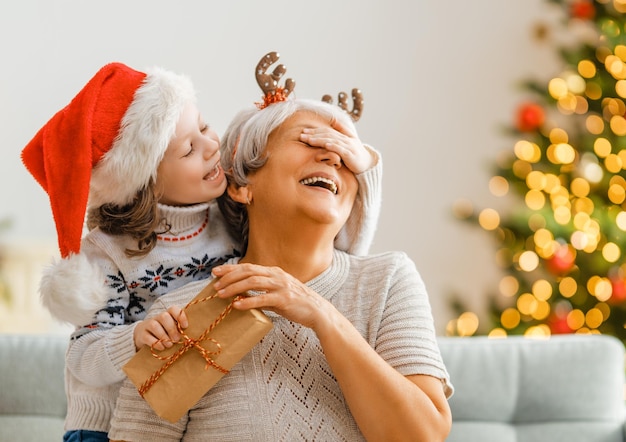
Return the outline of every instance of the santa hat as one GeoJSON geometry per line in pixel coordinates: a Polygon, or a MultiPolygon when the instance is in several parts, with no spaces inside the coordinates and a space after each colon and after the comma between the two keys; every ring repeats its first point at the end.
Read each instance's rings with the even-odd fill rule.
{"type": "Polygon", "coordinates": [[[60,251],[63,258],[80,251],[80,244],[87,207],[97,207],[106,203],[122,206],[131,202],[138,191],[146,186],[156,175],[157,168],[175,132],[175,128],[185,105],[195,102],[195,93],[189,78],[158,68],[152,68],[143,73],[120,63],[110,63],[101,68],[68,105],[53,116],[39,131],[22,152],[22,159],[26,167],[48,194],[56,226],[60,251]]]}

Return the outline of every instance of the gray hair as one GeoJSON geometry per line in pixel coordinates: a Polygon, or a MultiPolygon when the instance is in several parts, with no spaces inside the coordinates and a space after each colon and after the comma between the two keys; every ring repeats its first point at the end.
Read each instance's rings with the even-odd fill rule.
{"type": "MultiPolygon", "coordinates": [[[[308,111],[327,119],[331,122],[337,121],[356,133],[353,122],[347,113],[337,106],[320,101],[305,99],[288,99],[289,100],[272,104],[262,110],[255,108],[248,108],[238,112],[227,128],[221,143],[221,157],[222,165],[229,183],[241,187],[248,184],[248,175],[261,168],[267,161],[266,149],[269,136],[289,118],[298,112],[308,111]]],[[[231,199],[226,191],[223,196],[218,199],[218,203],[227,223],[230,233],[240,244],[243,254],[247,248],[249,226],[246,206],[231,199]]]]}

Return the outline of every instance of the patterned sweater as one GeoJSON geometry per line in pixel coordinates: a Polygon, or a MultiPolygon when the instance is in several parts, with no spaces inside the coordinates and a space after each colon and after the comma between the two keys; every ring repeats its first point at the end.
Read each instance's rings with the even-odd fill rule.
{"type": "MultiPolygon", "coordinates": [[[[239,254],[234,243],[227,232],[224,220],[215,202],[186,207],[159,206],[160,215],[171,225],[171,232],[160,237],[155,248],[146,256],[134,259],[126,257],[124,249],[137,247],[128,237],[108,235],[95,228],[82,240],[80,257],[73,257],[87,260],[92,269],[97,268],[97,276],[86,271],[84,276],[74,268],[61,270],[67,263],[58,263],[47,270],[49,276],[40,284],[43,299],[64,296],[63,302],[57,301],[58,309],[70,310],[88,291],[105,290],[106,307],[97,312],[95,317],[88,326],[79,327],[72,335],[66,357],[66,370],[65,377],[68,407],[65,423],[65,430],[83,429],[104,432],[108,431],[119,388],[125,377],[121,367],[136,353],[132,334],[137,321],[144,319],[148,308],[161,296],[192,281],[207,280],[213,267],[239,254]]],[[[380,210],[382,164],[379,158],[375,167],[358,175],[359,195],[349,219],[336,240],[336,246],[352,253],[366,253],[372,242],[380,210]]]]}
{"type": "MultiPolygon", "coordinates": [[[[271,312],[266,312],[275,325],[271,332],[239,362],[178,422],[173,424],[159,418],[139,395],[133,384],[127,379],[122,386],[109,437],[113,440],[142,441],[284,441],[327,440],[351,442],[363,439],[326,360],[316,335],[312,330],[287,320],[271,312]]],[[[453,389],[437,345],[428,297],[423,283],[413,263],[404,253],[392,252],[366,257],[355,257],[336,250],[330,268],[306,284],[332,303],[357,329],[380,356],[403,375],[426,374],[441,379],[446,396],[451,396],[453,389]]],[[[148,315],[156,315],[172,305],[185,305],[207,282],[190,284],[157,300],[148,315]]]]}

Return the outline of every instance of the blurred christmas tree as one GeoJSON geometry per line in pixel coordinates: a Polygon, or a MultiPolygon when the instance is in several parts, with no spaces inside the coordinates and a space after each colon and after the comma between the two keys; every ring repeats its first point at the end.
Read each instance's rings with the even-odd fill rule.
{"type": "MultiPolygon", "coordinates": [[[[600,333],[613,335],[626,342],[626,17],[626,0],[546,0],[564,11],[559,31],[572,34],[568,44],[557,48],[562,67],[559,73],[545,84],[532,80],[524,83],[525,91],[530,98],[520,106],[509,130],[515,141],[505,157],[498,160],[495,173],[489,184],[492,193],[499,196],[512,195],[524,202],[500,211],[494,209],[470,210],[456,214],[492,233],[498,245],[496,257],[505,274],[491,303],[492,323],[486,331],[493,336],[516,334],[545,336],[560,333],[600,333]]],[[[448,334],[473,334],[477,327],[474,314],[466,311],[448,325],[448,334]]],[[[552,32],[547,27],[542,33],[552,32]]]]}

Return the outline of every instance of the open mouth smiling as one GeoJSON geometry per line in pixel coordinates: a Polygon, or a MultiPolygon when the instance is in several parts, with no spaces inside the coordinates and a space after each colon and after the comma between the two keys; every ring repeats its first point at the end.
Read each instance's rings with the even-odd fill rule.
{"type": "Polygon", "coordinates": [[[205,175],[203,179],[211,181],[216,179],[219,175],[221,170],[221,167],[219,163],[206,175],[205,175]]]}
{"type": "Polygon", "coordinates": [[[336,183],[332,180],[327,178],[321,177],[310,177],[300,181],[301,184],[308,186],[325,188],[335,195],[338,193],[338,187],[336,183]]]}

